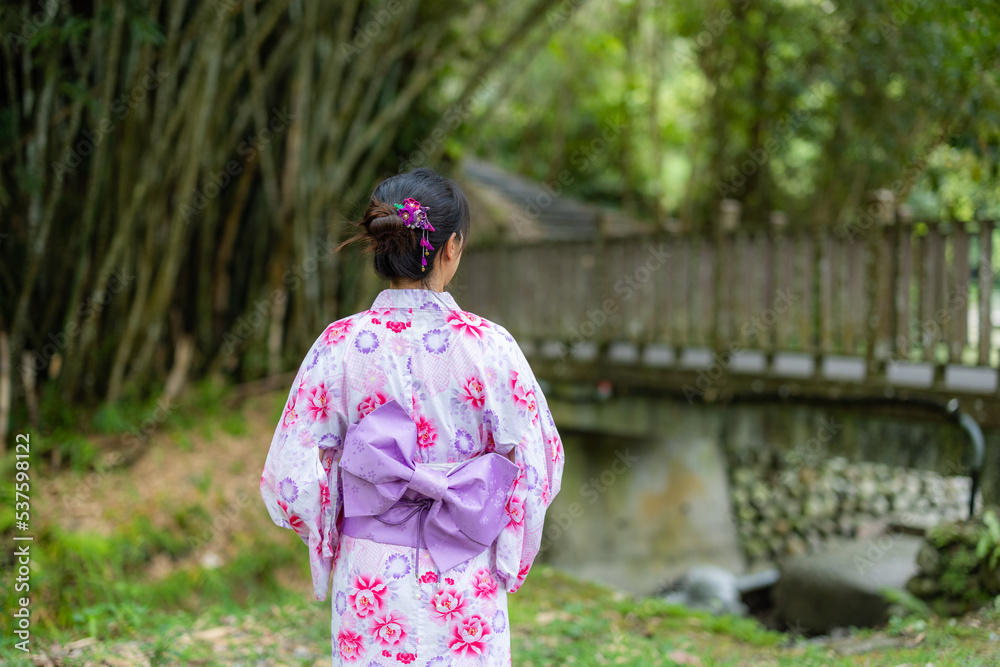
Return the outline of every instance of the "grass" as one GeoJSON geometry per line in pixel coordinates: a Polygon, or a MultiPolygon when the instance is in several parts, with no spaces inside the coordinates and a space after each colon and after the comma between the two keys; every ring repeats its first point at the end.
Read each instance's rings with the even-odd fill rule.
{"type": "MultiPolygon", "coordinates": [[[[837,647],[817,644],[765,629],[752,619],[712,615],[654,599],[638,598],[574,579],[547,565],[538,565],[521,591],[509,598],[515,664],[526,667],[557,665],[713,665],[722,666],[763,665],[798,667],[877,665],[994,666],[1000,658],[997,643],[984,628],[945,620],[898,620],[885,631],[856,631],[847,647],[904,640],[908,646],[881,648],[852,655],[841,655],[837,647]]],[[[89,636],[99,640],[64,657],[63,665],[99,664],[141,655],[153,665],[181,664],[196,665],[264,664],[303,665],[329,664],[329,606],[312,600],[305,586],[295,593],[279,587],[264,597],[240,603],[228,588],[233,582],[223,575],[191,609],[164,611],[162,597],[148,605],[127,601],[83,607],[73,620],[76,630],[46,636],[42,643],[58,639],[63,646],[89,636]]],[[[6,647],[0,657],[12,664],[30,664],[21,656],[6,647]]],[[[991,611],[979,619],[996,630],[1000,615],[991,611]]],[[[170,584],[184,591],[197,583],[174,581],[170,584]]]]}
{"type": "MultiPolygon", "coordinates": [[[[172,410],[153,436],[148,456],[195,457],[211,450],[211,434],[222,433],[247,440],[246,453],[212,466],[186,467],[177,489],[154,507],[110,507],[109,532],[88,532],[58,522],[60,513],[49,510],[47,524],[33,507],[35,541],[32,548],[32,647],[59,656],[62,665],[233,665],[329,665],[329,603],[313,601],[304,549],[290,532],[276,529],[256,502],[228,501],[218,486],[226,468],[235,473],[253,472],[273,426],[266,413],[283,405],[284,395],[264,397],[263,425],[251,426],[245,412],[224,410],[216,387],[201,388],[197,408],[172,410]],[[205,552],[219,552],[219,564],[205,564],[205,552]]],[[[512,646],[518,667],[558,665],[764,665],[782,667],[876,665],[1000,665],[1000,617],[1000,607],[958,620],[939,619],[904,599],[895,602],[910,615],[894,618],[885,629],[855,631],[846,639],[822,643],[766,629],[755,620],[733,616],[717,616],[650,598],[637,598],[572,577],[546,564],[537,564],[523,588],[509,599],[512,646]]],[[[32,664],[27,656],[12,647],[12,618],[0,614],[0,664],[32,664]]],[[[14,572],[8,560],[0,570],[0,600],[6,609],[15,609],[14,572]]],[[[105,434],[137,423],[137,415],[107,412],[98,419],[105,434]]],[[[80,473],[71,469],[44,483],[59,484],[80,473]]],[[[3,479],[11,479],[10,458],[0,466],[3,479]]],[[[10,526],[0,526],[8,542],[10,526]]],[[[67,433],[74,443],[87,440],[67,433]]]]}

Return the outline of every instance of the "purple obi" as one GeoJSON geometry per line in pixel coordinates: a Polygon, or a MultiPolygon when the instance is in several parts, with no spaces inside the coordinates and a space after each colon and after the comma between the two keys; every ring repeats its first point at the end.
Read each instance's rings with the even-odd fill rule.
{"type": "Polygon", "coordinates": [[[384,543],[428,549],[439,571],[446,571],[482,553],[494,542],[508,521],[505,510],[508,493],[518,473],[518,467],[504,456],[493,452],[441,469],[442,465],[414,463],[417,452],[417,427],[400,404],[393,399],[377,408],[347,430],[340,467],[343,486],[344,516],[342,534],[384,543]]]}

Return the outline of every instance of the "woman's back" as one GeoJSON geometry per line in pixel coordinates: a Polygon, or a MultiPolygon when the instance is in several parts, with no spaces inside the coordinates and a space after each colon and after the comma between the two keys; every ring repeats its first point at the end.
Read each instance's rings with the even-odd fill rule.
{"type": "MultiPolygon", "coordinates": [[[[524,411],[527,418],[537,419],[537,406],[535,400],[514,403],[510,376],[520,368],[520,350],[506,331],[497,325],[460,309],[450,294],[422,290],[384,290],[369,310],[330,326],[335,333],[350,328],[343,341],[345,404],[352,420],[393,398],[408,410],[418,425],[419,454],[421,462],[457,462],[492,449],[491,431],[496,428],[499,413],[512,410],[524,411]]],[[[522,394],[533,399],[533,387],[522,388],[522,394]]]]}
{"type": "Polygon", "coordinates": [[[539,550],[545,509],[559,489],[563,465],[562,447],[545,400],[517,343],[502,327],[462,310],[444,288],[457,268],[468,229],[468,205],[457,186],[426,169],[383,181],[374,195],[360,235],[374,246],[376,270],[394,286],[380,293],[370,309],[330,324],[307,352],[294,381],[264,465],[260,492],[274,522],[294,530],[308,547],[315,595],[321,601],[332,587],[332,663],[394,663],[426,665],[508,665],[511,661],[506,595],[520,588],[539,550]],[[430,275],[421,280],[429,257],[430,275]]]}
{"type": "Polygon", "coordinates": [[[455,659],[476,657],[472,664],[506,664],[510,657],[505,594],[520,587],[539,548],[545,508],[558,489],[564,459],[559,438],[536,382],[515,341],[502,327],[458,308],[450,294],[415,289],[381,291],[370,309],[330,324],[309,350],[293,383],[282,419],[276,430],[262,480],[262,491],[274,522],[294,528],[309,546],[316,597],[324,600],[332,569],[335,660],[367,655],[450,655],[455,659]],[[416,426],[417,444],[414,463],[453,464],[496,451],[518,464],[517,478],[505,504],[505,526],[491,549],[452,570],[439,572],[426,550],[356,539],[342,533],[342,486],[338,489],[337,469],[348,428],[392,400],[404,408],[416,426]],[[398,645],[375,637],[380,628],[407,637],[398,645]],[[495,639],[498,653],[488,652],[495,639]]]}

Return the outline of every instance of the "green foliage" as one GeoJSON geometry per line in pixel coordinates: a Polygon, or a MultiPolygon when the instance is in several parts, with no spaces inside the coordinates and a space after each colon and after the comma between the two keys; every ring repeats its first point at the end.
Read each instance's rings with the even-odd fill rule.
{"type": "Polygon", "coordinates": [[[956,597],[964,597],[969,590],[971,582],[967,572],[964,572],[958,569],[946,569],[941,576],[941,583],[942,589],[946,594],[956,597]]]}
{"type": "Polygon", "coordinates": [[[887,625],[887,631],[890,636],[911,635],[915,635],[926,631],[928,624],[926,619],[907,614],[891,616],[887,625]]]}
{"type": "MultiPolygon", "coordinates": [[[[274,573],[284,568],[302,566],[302,554],[291,541],[272,545],[265,549],[256,548],[262,536],[239,531],[233,535],[234,558],[217,569],[204,569],[198,566],[178,567],[160,580],[150,580],[147,573],[153,558],[160,555],[175,563],[191,553],[196,544],[191,536],[205,530],[212,517],[196,502],[173,512],[171,525],[157,527],[148,515],[140,514],[119,525],[113,534],[107,536],[44,526],[37,531],[32,546],[32,569],[31,580],[32,610],[37,619],[45,619],[44,625],[35,628],[36,633],[53,637],[81,631],[100,639],[118,636],[137,626],[140,618],[151,608],[196,610],[205,602],[236,604],[272,599],[279,589],[274,573]]],[[[18,593],[13,590],[13,568],[4,568],[0,580],[6,592],[2,600],[6,608],[13,608],[18,593]]],[[[9,635],[9,622],[6,617],[0,628],[9,635]]]]}
{"type": "Polygon", "coordinates": [[[846,0],[834,3],[789,3],[781,0],[644,3],[633,0],[615,4],[589,3],[528,63],[512,62],[506,75],[513,83],[505,96],[490,99],[464,136],[465,145],[524,174],[552,184],[562,169],[572,177],[565,190],[649,214],[658,205],[696,223],[709,219],[721,197],[742,200],[749,224],[764,224],[771,209],[787,210],[800,225],[851,221],[866,191],[884,187],[912,203],[918,215],[963,219],[1000,214],[1000,82],[996,44],[1000,31],[1000,15],[973,1],[930,0],[902,5],[892,0],[846,0]],[[605,127],[623,129],[600,141],[605,127]]]}
{"type": "Polygon", "coordinates": [[[929,619],[932,615],[932,611],[926,603],[917,597],[907,591],[894,588],[885,588],[880,591],[883,597],[887,599],[893,607],[893,611],[892,616],[902,619],[929,619]]]}
{"type": "Polygon", "coordinates": [[[0,536],[7,536],[14,526],[16,521],[14,512],[16,496],[15,479],[16,470],[15,466],[16,462],[15,456],[7,456],[0,458],[0,474],[5,483],[0,484],[0,504],[4,509],[0,514],[0,536]]]}
{"type": "Polygon", "coordinates": [[[975,526],[963,521],[941,523],[928,531],[927,538],[929,542],[939,549],[943,549],[952,545],[974,547],[978,544],[978,536],[975,526]]]}
{"type": "Polygon", "coordinates": [[[241,415],[237,413],[231,413],[222,418],[220,425],[223,431],[232,436],[241,436],[247,434],[247,427],[245,418],[241,415]]]}
{"type": "Polygon", "coordinates": [[[192,474],[189,479],[193,481],[196,489],[202,494],[206,494],[211,487],[213,475],[210,469],[202,470],[199,475],[192,474]]]}
{"type": "Polygon", "coordinates": [[[1000,531],[995,510],[989,509],[981,520],[958,521],[941,524],[928,531],[927,542],[939,552],[941,568],[939,576],[936,572],[924,572],[918,575],[920,585],[913,589],[929,600],[935,610],[942,615],[953,616],[989,604],[1000,591],[1000,572],[997,568],[1000,531]],[[939,586],[931,585],[935,579],[939,586]]]}
{"type": "Polygon", "coordinates": [[[131,426],[133,422],[125,415],[129,408],[122,402],[112,404],[105,404],[100,406],[94,415],[93,422],[94,429],[99,433],[119,433],[127,431],[131,426]]]}
{"type": "Polygon", "coordinates": [[[985,513],[983,518],[984,524],[984,530],[982,530],[977,544],[975,554],[978,559],[986,561],[989,568],[995,571],[1000,563],[1000,524],[994,511],[990,510],[985,513]]]}

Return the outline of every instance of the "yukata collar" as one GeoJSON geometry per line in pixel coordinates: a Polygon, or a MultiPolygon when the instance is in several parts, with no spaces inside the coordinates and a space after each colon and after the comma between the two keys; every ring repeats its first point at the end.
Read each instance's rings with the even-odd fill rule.
{"type": "Polygon", "coordinates": [[[451,311],[460,309],[450,292],[438,292],[428,289],[394,289],[388,288],[381,291],[375,299],[371,307],[372,311],[391,308],[405,309],[451,311]]]}

